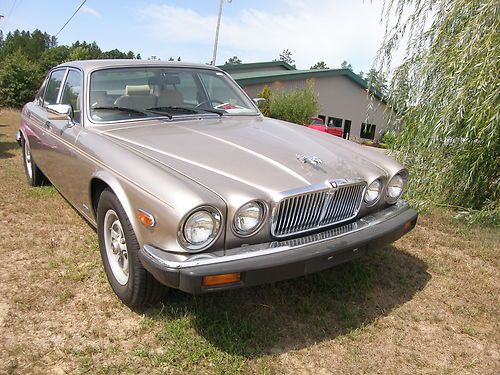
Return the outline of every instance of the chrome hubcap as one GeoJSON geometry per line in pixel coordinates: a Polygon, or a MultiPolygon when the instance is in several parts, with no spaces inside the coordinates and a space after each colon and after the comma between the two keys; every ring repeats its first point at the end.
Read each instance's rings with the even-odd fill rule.
{"type": "Polygon", "coordinates": [[[32,169],[31,154],[29,146],[26,140],[24,143],[25,162],[27,172],[30,178],[32,178],[32,169]]]}
{"type": "Polygon", "coordinates": [[[128,251],[122,226],[116,213],[114,210],[111,209],[106,212],[104,220],[104,239],[107,259],[114,277],[120,285],[124,285],[128,282],[129,274],[129,270],[128,251]]]}

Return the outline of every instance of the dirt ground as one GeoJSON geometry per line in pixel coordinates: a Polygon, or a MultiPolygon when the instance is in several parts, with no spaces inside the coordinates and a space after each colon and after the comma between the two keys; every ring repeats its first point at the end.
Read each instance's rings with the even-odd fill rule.
{"type": "Polygon", "coordinates": [[[19,112],[2,110],[0,117],[0,374],[81,374],[164,373],[365,374],[500,374],[499,290],[499,229],[470,227],[453,221],[449,212],[437,211],[422,215],[416,230],[394,244],[359,260],[307,277],[266,286],[200,297],[172,291],[162,303],[140,312],[132,311],[120,303],[107,284],[98,252],[96,234],[52,187],[30,188],[25,181],[20,150],[15,141],[19,112]]]}

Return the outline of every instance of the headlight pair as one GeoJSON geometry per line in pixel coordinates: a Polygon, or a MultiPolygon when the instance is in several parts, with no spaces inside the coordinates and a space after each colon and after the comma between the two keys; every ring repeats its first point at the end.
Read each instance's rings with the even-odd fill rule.
{"type": "MultiPolygon", "coordinates": [[[[179,229],[179,239],[183,246],[189,250],[196,251],[200,251],[207,248],[214,243],[220,232],[222,217],[221,213],[216,208],[209,206],[203,206],[198,208],[186,217],[179,229]]],[[[236,234],[241,237],[245,237],[253,234],[260,228],[264,221],[267,207],[264,202],[256,201],[252,201],[245,204],[238,209],[234,217],[233,224],[233,229],[236,234]]]]}
{"type": "MultiPolygon", "coordinates": [[[[391,178],[387,186],[385,199],[389,203],[394,203],[400,198],[403,193],[406,182],[406,173],[403,172],[399,172],[391,178]]],[[[374,205],[379,199],[381,195],[383,188],[383,184],[380,179],[378,179],[369,184],[365,192],[364,201],[369,205],[374,205]]]]}

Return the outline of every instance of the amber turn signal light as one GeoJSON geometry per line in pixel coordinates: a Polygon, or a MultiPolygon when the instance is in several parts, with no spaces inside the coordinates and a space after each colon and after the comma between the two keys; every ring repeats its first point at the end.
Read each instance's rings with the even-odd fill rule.
{"type": "Polygon", "coordinates": [[[146,227],[153,227],[155,224],[155,219],[153,215],[141,209],[137,210],[137,217],[142,224],[146,227]]]}
{"type": "Polygon", "coordinates": [[[224,274],[209,276],[204,276],[202,279],[202,285],[205,286],[212,286],[226,284],[236,283],[240,281],[241,277],[240,273],[231,273],[229,274],[224,274]]]}
{"type": "Polygon", "coordinates": [[[414,228],[416,224],[416,219],[413,220],[409,222],[407,222],[403,225],[403,229],[407,232],[414,228]]]}

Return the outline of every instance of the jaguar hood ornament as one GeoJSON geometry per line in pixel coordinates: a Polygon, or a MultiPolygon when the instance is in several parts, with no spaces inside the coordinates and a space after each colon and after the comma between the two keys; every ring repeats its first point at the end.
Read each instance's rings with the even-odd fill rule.
{"type": "Polygon", "coordinates": [[[320,158],[316,156],[312,156],[302,155],[296,154],[296,159],[303,163],[307,163],[312,165],[315,167],[323,163],[323,162],[320,158]]]}

